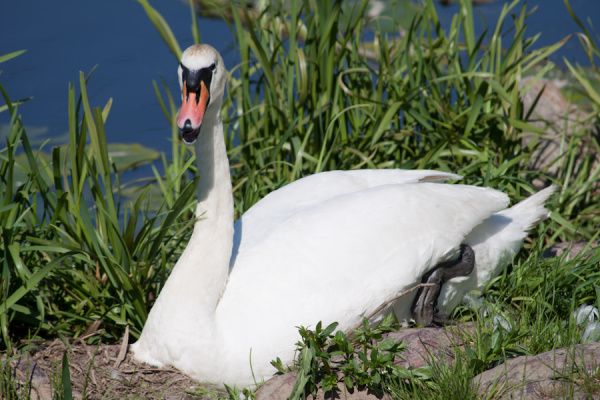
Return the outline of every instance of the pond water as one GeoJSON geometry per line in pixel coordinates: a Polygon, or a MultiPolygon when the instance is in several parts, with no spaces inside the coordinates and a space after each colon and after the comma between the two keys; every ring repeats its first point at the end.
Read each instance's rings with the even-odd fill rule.
{"type": "MultiPolygon", "coordinates": [[[[79,70],[87,73],[97,65],[88,87],[91,106],[104,106],[110,97],[114,100],[107,124],[107,137],[110,142],[140,143],[158,150],[165,150],[168,155],[170,130],[155,97],[152,81],[163,76],[174,94],[177,90],[176,61],[137,2],[118,0],[88,1],[57,0],[50,2],[41,0],[22,0],[3,3],[0,30],[0,55],[27,48],[25,54],[0,65],[0,80],[13,101],[33,96],[32,100],[18,107],[29,133],[39,140],[51,138],[55,144],[67,141],[67,95],[69,82],[79,82],[79,70]]],[[[543,32],[538,46],[554,43],[569,34],[580,30],[568,14],[562,0],[528,0],[528,7],[538,6],[538,10],[529,20],[529,34],[543,32]]],[[[189,5],[177,0],[162,0],[151,3],[165,17],[183,48],[192,42],[189,5]]],[[[222,52],[227,65],[234,65],[233,39],[227,24],[219,20],[203,19],[199,24],[203,39],[222,52]]],[[[598,25],[600,18],[600,0],[571,0],[572,7],[583,21],[589,18],[598,25]]],[[[572,39],[552,60],[558,62],[564,57],[585,65],[589,64],[576,39],[572,39]]],[[[500,0],[477,8],[483,20],[490,24],[495,21],[505,2],[500,0]]],[[[438,7],[442,23],[448,26],[458,6],[438,7]]],[[[8,112],[0,113],[0,138],[10,119],[8,112]]]]}
{"type": "MultiPolygon", "coordinates": [[[[26,0],[3,3],[4,20],[0,28],[0,54],[22,49],[29,50],[17,58],[0,65],[3,70],[0,80],[13,101],[31,96],[35,97],[18,108],[29,131],[64,142],[68,140],[67,109],[68,82],[75,82],[79,87],[79,70],[87,74],[97,65],[88,86],[91,106],[104,106],[112,96],[113,103],[106,126],[108,141],[137,142],[156,149],[171,148],[165,139],[169,134],[169,126],[158,104],[151,80],[159,80],[162,75],[172,89],[178,85],[176,75],[177,62],[147,17],[141,5],[134,1],[111,0],[95,1],[36,1],[26,0]]],[[[189,6],[179,1],[158,1],[154,5],[168,22],[181,43],[192,43],[189,6]]],[[[204,20],[200,29],[207,39],[214,33],[220,38],[221,49],[225,49],[232,36],[226,24],[216,20],[204,20]]],[[[0,123],[8,122],[8,113],[2,113],[0,123]]]]}

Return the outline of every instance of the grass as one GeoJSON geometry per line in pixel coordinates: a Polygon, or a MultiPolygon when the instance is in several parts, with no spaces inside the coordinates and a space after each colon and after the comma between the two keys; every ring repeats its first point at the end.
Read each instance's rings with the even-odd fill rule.
{"type": "MultiPolygon", "coordinates": [[[[582,331],[571,315],[583,303],[599,305],[599,255],[567,261],[563,258],[542,259],[542,250],[553,242],[596,238],[600,220],[598,142],[588,127],[599,120],[600,94],[591,79],[598,80],[598,46],[588,28],[573,15],[583,31],[577,37],[590,58],[592,69],[566,63],[590,111],[562,141],[557,174],[527,169],[538,143],[521,141],[524,132],[545,133],[533,124],[535,117],[520,101],[525,89],[518,85],[525,76],[541,78],[556,68],[545,59],[565,42],[535,49],[536,35],[528,36],[526,20],[531,11],[517,1],[506,3],[496,25],[478,36],[474,32],[472,6],[464,0],[448,31],[442,30],[432,0],[426,0],[404,36],[376,30],[370,42],[360,32],[384,22],[365,17],[367,2],[316,2],[291,0],[283,7],[268,7],[251,16],[246,7],[227,6],[213,10],[228,19],[234,31],[239,64],[231,67],[223,110],[237,215],[244,212],[267,193],[303,176],[331,169],[382,168],[431,168],[463,174],[467,184],[499,188],[517,202],[534,191],[530,182],[536,177],[559,185],[550,220],[535,230],[514,264],[488,286],[482,309],[459,308],[453,317],[477,324],[471,346],[457,355],[458,364],[435,367],[427,376],[414,377],[388,372],[376,378],[371,372],[390,367],[389,359],[345,373],[344,384],[371,384],[399,398],[429,398],[451,392],[468,399],[474,393],[470,383],[474,375],[518,354],[535,354],[581,342],[582,331]],[[511,330],[499,328],[493,318],[507,320],[511,330]],[[593,151],[581,154],[579,144],[584,141],[593,151]]],[[[163,81],[154,83],[159,104],[172,127],[172,158],[162,155],[147,186],[124,182],[127,167],[118,168],[106,142],[104,124],[113,103],[93,108],[87,98],[87,86],[94,84],[93,76],[83,74],[69,89],[69,147],[32,149],[17,106],[0,85],[5,104],[0,111],[12,114],[10,132],[0,156],[0,246],[1,278],[0,303],[1,345],[9,354],[20,349],[19,338],[78,337],[99,321],[100,331],[87,342],[117,342],[128,325],[134,338],[140,334],[148,311],[189,238],[195,201],[194,154],[179,143],[175,122],[177,94],[173,95],[163,81]]],[[[306,358],[303,388],[333,387],[335,378],[323,366],[329,350],[348,353],[348,366],[361,356],[349,351],[351,340],[326,329],[320,332],[301,331],[299,350],[306,358]]],[[[177,59],[182,50],[164,20],[146,0],[138,0],[177,59]]],[[[6,365],[0,382],[13,388],[6,365]]],[[[0,57],[0,64],[20,54],[16,52],[0,57]]],[[[194,16],[192,29],[197,42],[200,38],[194,16]]],[[[229,390],[236,398],[241,393],[236,387],[229,390]]],[[[598,379],[586,380],[594,388],[598,379]]]]}

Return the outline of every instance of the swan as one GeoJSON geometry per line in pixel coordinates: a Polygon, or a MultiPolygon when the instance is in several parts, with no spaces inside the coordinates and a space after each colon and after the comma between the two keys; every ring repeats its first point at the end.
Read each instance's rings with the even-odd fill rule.
{"type": "MultiPolygon", "coordinates": [[[[177,121],[184,142],[195,146],[199,175],[197,218],[191,238],[151,310],[139,339],[131,348],[136,360],[160,367],[171,365],[198,380],[247,386],[267,379],[276,371],[269,362],[279,357],[286,364],[292,364],[298,335],[297,327],[337,321],[341,330],[351,329],[388,300],[421,282],[423,275],[437,266],[459,258],[463,247],[468,245],[476,259],[474,271],[467,276],[450,279],[436,295],[438,308],[443,312],[450,312],[468,291],[484,289],[486,284],[502,270],[519,249],[527,231],[550,215],[543,205],[555,188],[547,188],[507,210],[508,196],[494,189],[442,183],[462,178],[450,173],[427,170],[365,170],[324,172],[303,178],[269,194],[235,222],[230,169],[223,136],[221,111],[227,70],[220,55],[213,47],[205,44],[190,46],[182,55],[178,71],[183,104],[177,121]]],[[[412,304],[416,295],[412,293],[391,303],[370,320],[375,323],[388,313],[394,311],[400,321],[412,319],[412,304]]]]}

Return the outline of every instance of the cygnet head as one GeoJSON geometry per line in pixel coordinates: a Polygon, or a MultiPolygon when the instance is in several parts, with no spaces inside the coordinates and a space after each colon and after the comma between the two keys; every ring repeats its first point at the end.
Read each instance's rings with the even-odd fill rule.
{"type": "Polygon", "coordinates": [[[182,105],[177,124],[182,133],[183,142],[190,145],[196,142],[203,121],[207,113],[217,114],[220,110],[224,91],[226,72],[221,56],[212,46],[204,44],[190,46],[183,52],[178,70],[179,81],[182,92],[182,105]]]}

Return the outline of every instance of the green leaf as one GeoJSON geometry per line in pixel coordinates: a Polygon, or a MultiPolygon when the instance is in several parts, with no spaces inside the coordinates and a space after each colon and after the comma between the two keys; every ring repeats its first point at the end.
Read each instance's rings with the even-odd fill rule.
{"type": "Polygon", "coordinates": [[[3,55],[0,55],[0,63],[1,63],[5,62],[22,54],[28,50],[20,50],[18,51],[17,51],[3,55]]]}
{"type": "Polygon", "coordinates": [[[390,338],[388,338],[379,343],[378,343],[377,347],[382,351],[387,351],[391,350],[396,344],[396,342],[394,339],[390,338]]]}
{"type": "Polygon", "coordinates": [[[51,272],[65,259],[67,255],[62,255],[57,258],[41,269],[36,271],[26,282],[26,283],[15,290],[13,292],[5,301],[0,304],[0,315],[5,313],[25,295],[36,288],[40,281],[44,278],[51,272]]]}
{"type": "Polygon", "coordinates": [[[62,385],[64,400],[72,400],[73,398],[72,391],[72,387],[70,375],[70,370],[67,352],[66,350],[63,354],[62,365],[62,385]]]}
{"type": "Polygon", "coordinates": [[[326,337],[330,335],[336,328],[339,324],[340,323],[335,322],[333,323],[332,323],[325,328],[321,334],[322,337],[326,337]]]}
{"type": "Polygon", "coordinates": [[[162,38],[176,58],[178,62],[181,57],[182,52],[176,39],[173,33],[168,24],[161,14],[149,4],[148,0],[136,0],[141,4],[149,18],[159,33],[162,38]]]}
{"type": "Polygon", "coordinates": [[[353,389],[354,385],[354,383],[353,379],[349,376],[344,376],[343,380],[344,382],[344,383],[348,389],[353,389]]]}

